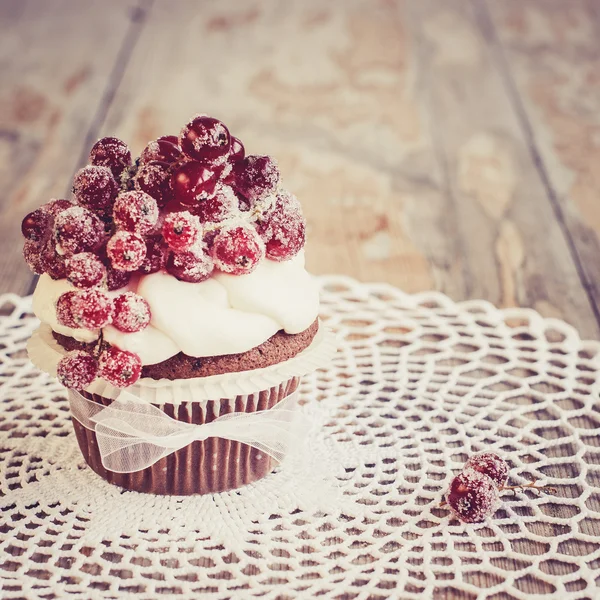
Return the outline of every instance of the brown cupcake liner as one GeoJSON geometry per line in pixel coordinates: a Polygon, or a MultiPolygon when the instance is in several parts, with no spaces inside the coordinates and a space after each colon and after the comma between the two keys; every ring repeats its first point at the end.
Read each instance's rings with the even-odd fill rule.
{"type": "MultiPolygon", "coordinates": [[[[92,470],[108,482],[128,490],[159,495],[186,495],[216,493],[238,488],[263,478],[277,466],[277,462],[264,452],[240,442],[219,438],[210,438],[192,443],[159,460],[153,465],[140,471],[129,473],[118,473],[107,470],[102,463],[95,432],[85,427],[76,419],[72,419],[78,443],[85,460],[92,470]]],[[[299,387],[300,377],[293,377],[278,385],[252,394],[235,396],[232,400],[225,399],[183,403],[154,405],[170,417],[182,422],[198,425],[212,422],[219,417],[232,412],[255,412],[270,409],[295,391],[299,387]]],[[[79,392],[86,398],[98,404],[109,406],[114,400],[87,392],[79,392]]]]}

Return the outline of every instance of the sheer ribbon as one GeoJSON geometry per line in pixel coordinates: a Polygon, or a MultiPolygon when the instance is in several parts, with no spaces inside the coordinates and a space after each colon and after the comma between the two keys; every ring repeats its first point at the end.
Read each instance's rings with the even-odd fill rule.
{"type": "Polygon", "coordinates": [[[95,432],[103,466],[112,472],[125,473],[140,471],[152,465],[162,458],[194,442],[216,437],[243,443],[266,453],[278,461],[282,461],[291,443],[299,441],[308,424],[297,419],[297,411],[292,410],[298,395],[296,391],[270,409],[256,412],[237,412],[226,414],[209,423],[198,425],[185,423],[172,418],[151,404],[141,402],[133,395],[123,391],[108,407],[96,403],[75,392],[69,394],[72,416],[85,427],[95,432]]]}

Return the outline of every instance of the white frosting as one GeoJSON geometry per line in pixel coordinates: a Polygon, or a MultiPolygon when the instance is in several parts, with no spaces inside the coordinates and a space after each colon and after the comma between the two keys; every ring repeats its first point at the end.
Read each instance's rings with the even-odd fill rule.
{"type": "MultiPolygon", "coordinates": [[[[164,272],[143,276],[128,286],[146,299],[151,308],[152,318],[149,326],[138,333],[124,333],[110,326],[104,328],[103,335],[108,342],[122,349],[129,350],[139,355],[143,364],[153,364],[163,361],[181,351],[193,357],[215,356],[245,352],[266,341],[280,329],[292,334],[306,330],[317,317],[319,305],[317,285],[304,268],[304,252],[300,253],[291,260],[280,263],[268,260],[263,260],[251,274],[239,276],[218,273],[205,282],[197,283],[183,282],[164,272]]],[[[58,324],[53,305],[60,294],[73,288],[65,280],[55,281],[43,275],[34,294],[34,310],[39,319],[48,324],[53,330],[83,341],[92,341],[97,338],[98,332],[71,329],[58,324]]]]}

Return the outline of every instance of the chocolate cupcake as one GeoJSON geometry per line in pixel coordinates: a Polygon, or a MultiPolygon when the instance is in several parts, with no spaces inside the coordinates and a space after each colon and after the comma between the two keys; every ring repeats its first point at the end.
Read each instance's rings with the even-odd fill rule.
{"type": "MultiPolygon", "coordinates": [[[[40,278],[32,304],[43,326],[29,350],[33,361],[56,376],[69,389],[76,437],[86,462],[100,477],[129,490],[159,494],[189,494],[219,492],[253,482],[269,473],[277,463],[260,442],[253,445],[241,435],[199,437],[158,457],[154,448],[144,468],[111,470],[114,448],[105,440],[126,434],[102,434],[98,424],[109,414],[118,416],[122,398],[136,399],[139,411],[152,410],[183,431],[219,421],[227,414],[252,415],[251,422],[284,404],[289,411],[301,378],[319,337],[318,288],[304,268],[305,223],[297,199],[281,187],[276,163],[268,156],[245,156],[244,147],[219,120],[197,115],[182,130],[179,137],[165,136],[149,144],[134,163],[126,144],[115,138],[101,138],[90,151],[90,164],[75,174],[73,200],[53,200],[25,217],[21,228],[26,239],[24,257],[40,278]]],[[[137,447],[136,461],[150,446],[135,439],[118,450],[128,466],[130,448],[137,447]]]]}

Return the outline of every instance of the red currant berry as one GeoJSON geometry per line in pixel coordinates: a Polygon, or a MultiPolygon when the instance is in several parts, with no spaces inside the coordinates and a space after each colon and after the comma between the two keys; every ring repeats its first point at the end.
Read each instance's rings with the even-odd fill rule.
{"type": "Polygon", "coordinates": [[[213,162],[228,153],[230,148],[230,135],[226,126],[220,121],[214,118],[207,116],[199,115],[192,119],[182,130],[180,134],[180,147],[185,154],[192,159],[213,162]]]}
{"type": "Polygon", "coordinates": [[[97,215],[85,208],[80,206],[73,206],[61,212],[56,216],[54,226],[54,238],[57,243],[65,254],[75,254],[88,251],[93,251],[99,248],[105,239],[104,225],[97,215]]]}
{"type": "Polygon", "coordinates": [[[141,266],[146,256],[146,245],[144,239],[135,233],[124,231],[119,231],[109,239],[107,246],[107,254],[114,269],[125,271],[135,271],[141,266]]]}
{"type": "Polygon", "coordinates": [[[162,208],[173,198],[172,175],[169,169],[169,165],[163,162],[157,162],[153,161],[140,166],[134,178],[134,185],[136,189],[144,192],[156,200],[158,206],[162,208]]]}
{"type": "Polygon", "coordinates": [[[58,323],[66,327],[75,328],[79,327],[77,320],[75,318],[73,310],[73,301],[76,296],[76,292],[70,291],[62,294],[58,299],[56,303],[56,315],[58,323]]]}
{"type": "Polygon", "coordinates": [[[195,249],[190,251],[178,252],[170,252],[167,258],[166,266],[166,270],[178,279],[185,282],[196,283],[203,281],[209,278],[213,270],[214,266],[212,258],[200,249],[195,249]]]}
{"type": "Polygon", "coordinates": [[[71,256],[66,261],[66,278],[72,285],[78,288],[89,288],[100,284],[106,276],[106,268],[98,256],[89,252],[85,252],[71,256]]]}
{"type": "Polygon", "coordinates": [[[111,206],[118,193],[118,186],[109,167],[88,165],[79,170],[75,176],[73,184],[73,192],[78,204],[94,211],[102,211],[111,206]]]}
{"type": "Polygon", "coordinates": [[[141,374],[142,364],[138,355],[128,351],[122,350],[111,345],[101,353],[98,362],[100,376],[104,378],[109,383],[119,388],[124,388],[130,386],[138,380],[141,374]]]}
{"type": "Polygon", "coordinates": [[[82,390],[89,386],[94,380],[98,373],[98,364],[96,360],[90,353],[80,350],[75,350],[70,352],[59,361],[57,368],[57,378],[62,385],[70,389],[82,390]]]}
{"type": "Polygon", "coordinates": [[[53,217],[55,217],[61,212],[73,206],[73,204],[71,201],[63,199],[53,199],[40,207],[45,211],[53,217]]]}
{"type": "Polygon", "coordinates": [[[278,195],[276,201],[260,221],[258,225],[258,230],[266,244],[266,257],[272,260],[279,261],[288,260],[298,253],[305,245],[305,223],[300,204],[296,197],[289,193],[284,192],[278,195]]]}
{"type": "Polygon", "coordinates": [[[140,156],[140,164],[144,164],[153,161],[158,161],[170,164],[177,161],[182,157],[182,153],[178,145],[165,140],[157,139],[156,141],[150,142],[142,152],[140,156]]]}
{"type": "Polygon", "coordinates": [[[41,254],[41,248],[37,242],[31,241],[26,241],[23,248],[23,255],[26,262],[31,271],[38,275],[44,274],[43,262],[41,254]]]}
{"type": "Polygon", "coordinates": [[[43,208],[39,208],[26,215],[21,224],[21,231],[26,240],[36,242],[40,242],[46,238],[51,219],[50,216],[43,208]]]}
{"type": "Polygon", "coordinates": [[[107,273],[107,287],[109,291],[112,291],[120,289],[127,285],[129,283],[132,274],[130,272],[113,269],[110,265],[106,267],[107,273]]]}
{"type": "Polygon", "coordinates": [[[77,292],[71,301],[71,309],[73,317],[79,327],[92,330],[102,328],[111,323],[114,312],[112,299],[104,292],[96,288],[91,288],[83,291],[77,292]]]}
{"type": "Polygon", "coordinates": [[[163,237],[165,241],[171,249],[177,252],[188,250],[198,242],[201,238],[202,231],[199,218],[186,211],[181,212],[176,212],[168,214],[165,218],[162,230],[163,237]]]}
{"type": "Polygon", "coordinates": [[[172,180],[172,185],[175,198],[183,205],[188,206],[192,206],[214,194],[217,177],[213,169],[202,163],[192,161],[184,164],[173,173],[172,180]]]}
{"type": "Polygon", "coordinates": [[[65,257],[57,253],[54,242],[52,240],[48,240],[41,250],[41,262],[44,272],[49,275],[52,279],[57,280],[62,279],[66,277],[66,272],[65,257]]]}
{"type": "Polygon", "coordinates": [[[446,497],[446,502],[455,516],[460,520],[467,523],[473,523],[480,522],[493,513],[498,503],[498,490],[493,481],[485,475],[471,469],[467,469],[453,479],[446,497]]]}
{"type": "Polygon", "coordinates": [[[229,163],[235,163],[239,161],[244,159],[245,155],[245,149],[243,144],[237,137],[231,137],[231,143],[230,152],[228,157],[229,163]]]}
{"type": "Polygon", "coordinates": [[[142,296],[130,291],[117,296],[114,300],[114,313],[112,325],[121,331],[129,333],[140,331],[149,325],[151,314],[150,308],[146,300],[142,296]]]}
{"type": "Polygon", "coordinates": [[[118,228],[126,231],[133,232],[143,235],[151,231],[158,219],[159,212],[156,200],[149,195],[141,191],[133,190],[135,191],[124,192],[119,195],[114,203],[113,212],[113,219],[115,224],[118,228]]]}
{"type": "Polygon", "coordinates": [[[238,203],[237,197],[233,191],[229,186],[219,185],[214,196],[210,198],[201,201],[192,209],[193,213],[199,216],[201,223],[217,223],[222,221],[235,214],[238,203]]]}
{"type": "Polygon", "coordinates": [[[127,145],[122,141],[114,137],[106,137],[97,141],[91,149],[89,160],[92,165],[105,166],[110,168],[115,178],[119,180],[122,172],[131,165],[131,154],[127,145]]]}
{"type": "Polygon", "coordinates": [[[149,274],[160,271],[164,266],[166,259],[168,248],[160,236],[153,236],[146,239],[146,256],[142,264],[138,270],[140,273],[149,274]]]}
{"type": "Polygon", "coordinates": [[[165,135],[167,136],[162,136],[158,138],[157,137],[157,141],[165,141],[170,143],[178,147],[179,147],[179,141],[178,136],[174,135],[165,135]]]}
{"type": "Polygon", "coordinates": [[[264,244],[255,230],[246,226],[238,226],[221,230],[213,242],[212,253],[216,268],[223,272],[238,275],[246,274],[252,272],[265,255],[265,249],[264,244]]]}
{"type": "Polygon", "coordinates": [[[236,163],[233,167],[232,175],[235,189],[249,200],[254,201],[262,200],[276,191],[280,176],[278,167],[275,161],[269,156],[249,156],[244,159],[236,163]]]}
{"type": "Polygon", "coordinates": [[[505,460],[496,454],[491,452],[483,452],[470,457],[465,464],[465,469],[473,469],[488,476],[499,488],[506,484],[508,477],[508,465],[505,460]]]}

